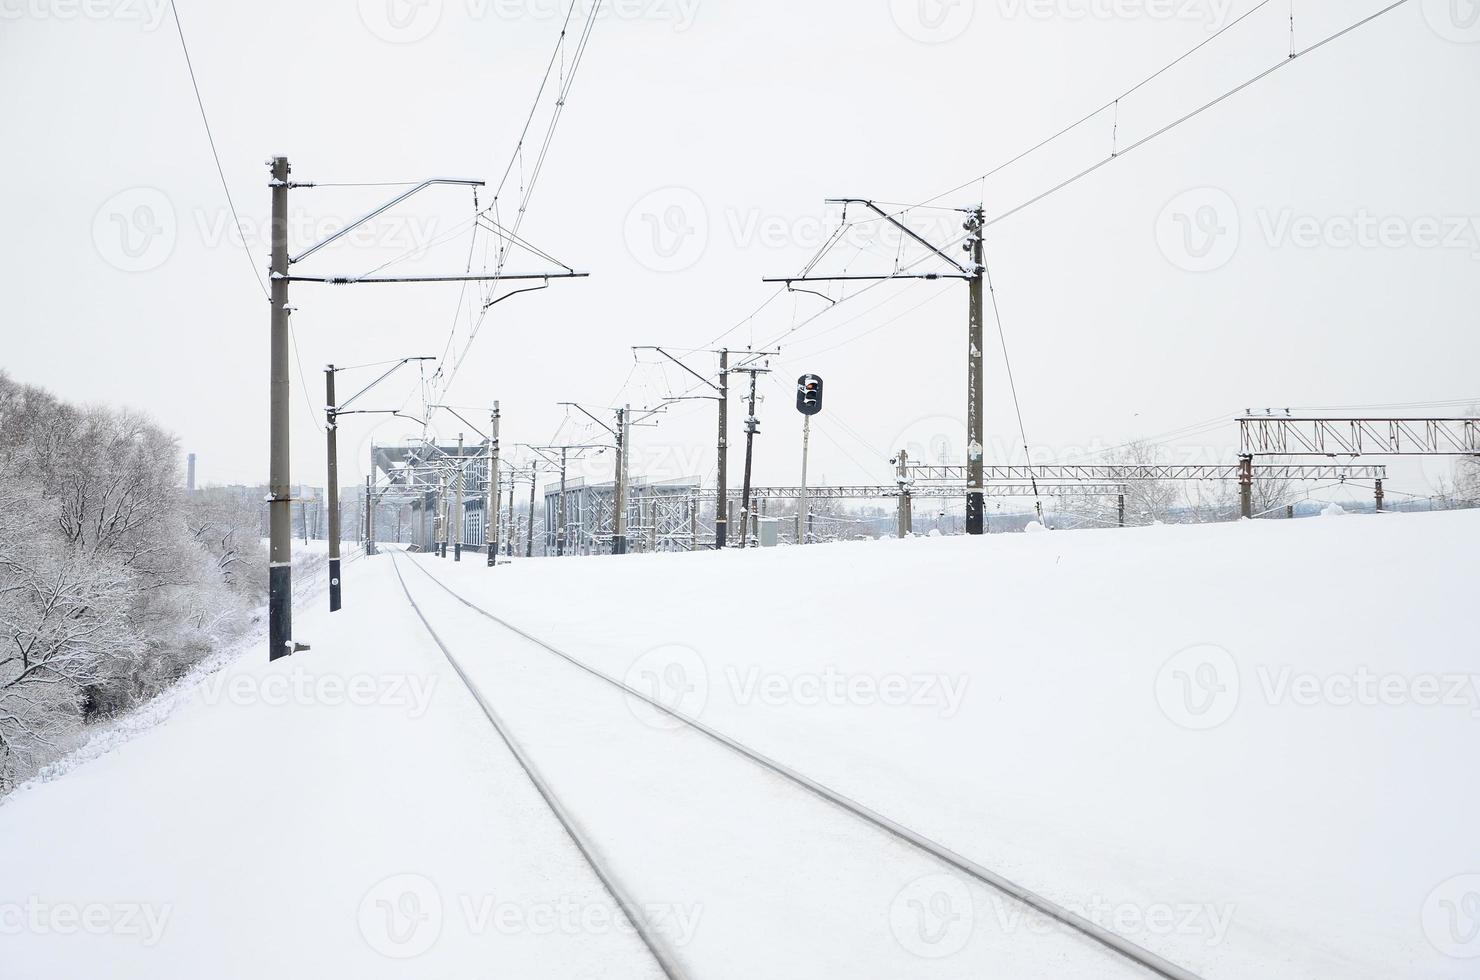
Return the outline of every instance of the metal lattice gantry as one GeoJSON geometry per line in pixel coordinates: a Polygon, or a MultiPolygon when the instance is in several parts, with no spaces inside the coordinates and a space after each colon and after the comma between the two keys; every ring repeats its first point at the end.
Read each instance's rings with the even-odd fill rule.
{"type": "Polygon", "coordinates": [[[1333,418],[1249,415],[1240,418],[1240,454],[1244,456],[1365,456],[1480,455],[1480,418],[1333,418]]]}
{"type": "MultiPolygon", "coordinates": [[[[689,550],[696,545],[700,519],[698,512],[700,501],[699,480],[694,478],[650,483],[633,478],[627,500],[627,529],[632,550],[689,550]]],[[[564,492],[557,486],[545,490],[546,553],[596,554],[608,551],[616,530],[616,504],[617,488],[614,482],[588,483],[579,477],[567,481],[564,492]],[[562,511],[565,516],[563,529],[561,523],[562,511]]]]}
{"type": "MultiPolygon", "coordinates": [[[[1056,496],[1087,493],[1112,495],[1124,492],[1124,484],[1083,484],[1033,487],[1030,483],[1015,484],[988,484],[983,491],[987,497],[1011,497],[1056,496]]],[[[831,486],[809,486],[804,490],[808,499],[881,499],[898,497],[902,491],[897,484],[885,485],[831,486]]],[[[801,498],[804,489],[800,487],[756,487],[751,490],[752,498],[793,501],[801,498]]],[[[961,495],[961,487],[954,485],[924,486],[906,488],[910,495],[924,497],[956,497],[961,495]]],[[[717,495],[714,489],[699,490],[699,496],[706,501],[713,501],[717,495]]],[[[730,500],[740,500],[741,492],[732,490],[727,494],[730,500]]]]}
{"type": "MultiPolygon", "coordinates": [[[[984,470],[986,483],[1035,481],[1040,484],[1101,482],[1130,483],[1184,481],[1237,481],[1240,476],[1241,465],[1113,464],[1097,465],[986,466],[984,470]]],[[[1346,480],[1372,481],[1386,479],[1386,467],[1378,465],[1300,464],[1257,465],[1254,470],[1255,479],[1272,481],[1335,482],[1346,480]]],[[[965,482],[966,466],[907,464],[907,477],[919,484],[946,483],[960,484],[965,482]]]]}

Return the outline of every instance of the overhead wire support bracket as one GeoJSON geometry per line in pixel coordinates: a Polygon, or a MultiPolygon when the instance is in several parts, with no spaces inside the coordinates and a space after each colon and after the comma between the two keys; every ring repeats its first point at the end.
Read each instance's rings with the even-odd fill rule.
{"type": "Polygon", "coordinates": [[[975,275],[964,265],[946,253],[902,222],[878,206],[872,200],[855,198],[827,199],[826,204],[862,204],[896,227],[910,238],[928,249],[958,270],[968,279],[975,275]]]}
{"type": "Polygon", "coordinates": [[[965,271],[957,273],[947,272],[875,274],[845,274],[825,276],[798,276],[763,278],[762,283],[782,283],[788,285],[797,282],[869,281],[900,280],[916,279],[927,280],[953,279],[970,280],[975,278],[974,274],[965,271]]]}
{"type": "Polygon", "coordinates": [[[292,282],[303,282],[333,284],[415,283],[485,282],[587,278],[591,274],[586,272],[567,273],[496,274],[482,275],[409,276],[405,277],[297,276],[273,276],[292,282]]]}
{"type": "MultiPolygon", "coordinates": [[[[420,183],[313,245],[297,255],[288,257],[288,265],[297,264],[322,248],[342,237],[354,229],[376,217],[424,189],[434,185],[455,185],[479,187],[485,185],[484,181],[479,180],[444,178],[432,178],[420,183]]],[[[311,184],[297,184],[291,186],[304,187],[314,186],[311,184]]]]}

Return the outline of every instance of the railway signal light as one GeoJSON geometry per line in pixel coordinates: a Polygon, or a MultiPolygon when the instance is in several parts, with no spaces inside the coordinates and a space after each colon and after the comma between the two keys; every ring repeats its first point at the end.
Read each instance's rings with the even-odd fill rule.
{"type": "Polygon", "coordinates": [[[820,376],[809,374],[798,379],[797,410],[805,416],[813,416],[818,414],[822,411],[823,388],[823,381],[820,376]]]}

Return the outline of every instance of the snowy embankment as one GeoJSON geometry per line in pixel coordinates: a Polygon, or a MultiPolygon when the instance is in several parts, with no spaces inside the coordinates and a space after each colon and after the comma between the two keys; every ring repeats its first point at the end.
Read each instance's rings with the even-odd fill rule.
{"type": "MultiPolygon", "coordinates": [[[[597,806],[601,791],[578,786],[579,745],[623,724],[572,679],[571,699],[593,698],[590,732],[551,736],[552,683],[525,643],[434,600],[416,564],[526,630],[1207,978],[1456,978],[1472,976],[1480,951],[1480,791],[1463,762],[1480,726],[1480,675],[1473,647],[1473,557],[1480,544],[1480,512],[846,544],[740,553],[528,561],[491,571],[478,560],[401,559],[409,586],[475,673],[567,785],[585,829],[634,871],[699,882],[702,868],[658,868],[673,851],[656,832],[639,852],[641,807],[597,806]]],[[[652,976],[637,939],[612,924],[610,904],[413,616],[385,556],[347,570],[346,611],[299,610],[296,632],[314,651],[270,667],[256,654],[207,679],[166,723],[56,781],[22,790],[0,810],[0,973],[7,977],[378,976],[652,976]]],[[[1026,978],[1023,967],[984,969],[980,953],[1010,935],[1041,939],[1007,904],[937,886],[907,908],[920,929],[899,929],[898,908],[839,920],[817,909],[815,949],[797,948],[792,972],[773,970],[766,937],[807,923],[795,892],[756,907],[726,901],[764,875],[741,864],[706,909],[702,893],[661,908],[698,975],[819,975],[1026,978]],[[852,956],[836,932],[849,919],[899,944],[907,963],[852,956]]],[[[786,804],[736,798],[759,836],[788,819],[786,804]]],[[[670,780],[717,792],[676,754],[670,780]]],[[[739,840],[707,852],[720,868],[746,850],[739,840]]],[[[1043,977],[1095,976],[1044,964],[1043,977]]],[[[664,819],[665,835],[686,835],[682,819],[664,819]]]]}

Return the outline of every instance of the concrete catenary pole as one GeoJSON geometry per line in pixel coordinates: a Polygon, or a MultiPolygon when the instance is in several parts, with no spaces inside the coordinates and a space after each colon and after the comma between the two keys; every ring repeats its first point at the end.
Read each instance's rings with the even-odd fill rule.
{"type": "Polygon", "coordinates": [[[897,528],[897,538],[904,538],[912,532],[912,500],[909,488],[908,463],[908,456],[906,450],[901,450],[896,460],[896,478],[899,488],[897,528]]]}
{"type": "Polygon", "coordinates": [[[506,556],[512,558],[515,554],[518,536],[518,523],[516,513],[515,500],[517,488],[517,473],[511,472],[507,487],[508,491],[507,517],[504,526],[502,549],[506,556]]]}
{"type": "Polygon", "coordinates": [[[984,283],[983,209],[978,207],[965,223],[973,266],[973,274],[969,282],[968,389],[967,422],[967,473],[966,530],[969,535],[985,534],[984,465],[984,384],[983,365],[984,283]]]}
{"type": "Polygon", "coordinates": [[[560,478],[558,504],[557,537],[556,536],[557,557],[563,557],[565,552],[566,534],[566,495],[567,473],[567,459],[568,451],[562,447],[561,453],[560,478]]]}
{"type": "Polygon", "coordinates": [[[727,545],[728,515],[727,510],[728,490],[727,477],[728,451],[729,363],[729,350],[721,350],[720,357],[717,456],[717,481],[715,543],[715,549],[724,549],[727,545]]]}
{"type": "Polygon", "coordinates": [[[746,449],[741,506],[740,548],[745,549],[750,532],[752,518],[751,514],[752,506],[751,496],[754,438],[760,425],[755,414],[756,406],[758,369],[749,368],[750,380],[746,426],[746,449]]]}
{"type": "Polygon", "coordinates": [[[327,484],[329,575],[329,606],[332,613],[342,608],[340,521],[337,446],[337,422],[335,380],[335,367],[331,364],[325,368],[326,403],[327,484]]]}
{"type": "Polygon", "coordinates": [[[270,353],[269,591],[268,604],[269,660],[281,659],[295,652],[292,630],[290,437],[290,367],[288,255],[288,196],[290,167],[286,157],[277,156],[271,160],[270,353]]]}
{"type": "Polygon", "coordinates": [[[631,409],[629,405],[616,410],[616,449],[615,474],[612,555],[626,555],[628,548],[628,465],[631,409]]]}
{"type": "Polygon", "coordinates": [[[455,496],[455,508],[452,517],[452,528],[454,561],[460,561],[463,543],[464,501],[465,468],[464,453],[464,436],[459,432],[456,471],[455,496]]]}
{"type": "Polygon", "coordinates": [[[528,522],[526,545],[526,558],[532,558],[533,552],[537,482],[537,467],[532,464],[531,471],[528,522]]]}
{"type": "Polygon", "coordinates": [[[1253,515],[1253,455],[1241,455],[1239,463],[1239,483],[1240,517],[1244,519],[1251,519],[1253,515]]]}
{"type": "Polygon", "coordinates": [[[437,543],[436,548],[439,558],[446,558],[447,554],[448,530],[448,479],[447,472],[444,467],[439,474],[436,519],[436,533],[437,543]]]}
{"type": "Polygon", "coordinates": [[[491,413],[490,445],[488,463],[488,497],[485,512],[485,521],[486,531],[485,538],[487,562],[488,567],[495,567],[499,548],[500,482],[499,477],[500,455],[500,414],[499,403],[495,400],[491,413]]]}

